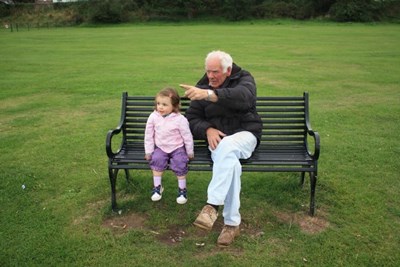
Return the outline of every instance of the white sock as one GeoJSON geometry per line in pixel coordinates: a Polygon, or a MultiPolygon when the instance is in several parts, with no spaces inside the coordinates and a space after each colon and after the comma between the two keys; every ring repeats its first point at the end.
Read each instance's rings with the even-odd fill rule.
{"type": "Polygon", "coordinates": [[[178,185],[180,189],[185,189],[186,187],[186,179],[178,179],[178,185]]]}
{"type": "Polygon", "coordinates": [[[157,186],[161,185],[161,183],[162,177],[160,176],[153,176],[153,181],[154,187],[159,187],[157,186]]]}

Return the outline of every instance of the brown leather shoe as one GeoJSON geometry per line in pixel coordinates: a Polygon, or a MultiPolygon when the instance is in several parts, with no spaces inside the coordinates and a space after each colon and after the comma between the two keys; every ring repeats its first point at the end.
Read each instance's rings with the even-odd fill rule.
{"type": "Polygon", "coordinates": [[[198,227],[205,230],[211,230],[215,221],[217,220],[218,214],[215,208],[214,208],[210,205],[205,205],[193,224],[198,227]]]}
{"type": "Polygon", "coordinates": [[[226,247],[228,246],[234,241],[235,237],[239,236],[240,232],[240,230],[239,226],[234,226],[224,225],[223,229],[222,229],[221,233],[218,238],[217,245],[220,247],[226,247]]]}

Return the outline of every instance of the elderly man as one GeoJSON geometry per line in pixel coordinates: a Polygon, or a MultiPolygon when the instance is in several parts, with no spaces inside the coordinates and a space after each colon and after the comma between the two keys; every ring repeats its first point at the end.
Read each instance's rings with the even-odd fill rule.
{"type": "Polygon", "coordinates": [[[229,54],[222,51],[211,51],[205,59],[205,73],[195,86],[181,84],[180,86],[185,89],[185,95],[192,101],[186,113],[193,136],[197,139],[204,139],[208,141],[210,151],[213,162],[212,178],[209,184],[207,192],[207,202],[196,219],[193,225],[206,230],[211,230],[217,218],[219,206],[224,205],[223,210],[224,226],[217,242],[218,246],[223,247],[229,246],[240,233],[241,216],[239,212],[240,205],[241,175],[241,165],[239,160],[249,158],[259,143],[262,129],[262,122],[256,111],[256,87],[254,79],[250,73],[236,65],[229,54]]]}

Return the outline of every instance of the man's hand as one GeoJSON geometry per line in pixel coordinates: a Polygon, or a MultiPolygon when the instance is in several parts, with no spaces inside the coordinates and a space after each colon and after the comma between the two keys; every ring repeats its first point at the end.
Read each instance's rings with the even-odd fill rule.
{"type": "Polygon", "coordinates": [[[209,145],[212,150],[215,150],[222,138],[226,136],[224,133],[214,128],[208,128],[206,132],[208,143],[209,145]]]}
{"type": "Polygon", "coordinates": [[[207,98],[208,96],[208,94],[207,90],[204,90],[190,85],[180,84],[179,86],[185,89],[185,94],[183,94],[191,100],[202,100],[207,98]]]}

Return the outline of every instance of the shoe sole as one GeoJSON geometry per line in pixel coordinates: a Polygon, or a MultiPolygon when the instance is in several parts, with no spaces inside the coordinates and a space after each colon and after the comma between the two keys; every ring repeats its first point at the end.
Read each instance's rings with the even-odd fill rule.
{"type": "Polygon", "coordinates": [[[185,201],[178,201],[177,199],[177,203],[183,205],[181,204],[186,204],[187,203],[187,199],[183,200],[185,201]]]}
{"type": "Polygon", "coordinates": [[[221,248],[225,248],[229,247],[238,236],[240,236],[240,232],[238,233],[236,233],[234,237],[234,239],[230,244],[226,244],[220,243],[217,242],[217,246],[221,248]]]}
{"type": "MultiPolygon", "coordinates": [[[[234,241],[234,240],[229,244],[227,244],[217,243],[217,246],[221,248],[225,248],[230,246],[234,241]]],[[[235,239],[240,235],[237,235],[233,238],[235,239]]]]}
{"type": "Polygon", "coordinates": [[[213,228],[211,226],[211,228],[202,224],[201,224],[196,221],[192,224],[195,226],[203,230],[209,231],[213,228]]]}
{"type": "MultiPolygon", "coordinates": [[[[227,244],[217,243],[217,246],[221,248],[225,248],[230,246],[234,241],[234,240],[229,244],[227,244]]],[[[240,235],[237,235],[233,238],[235,239],[240,235]]]]}

